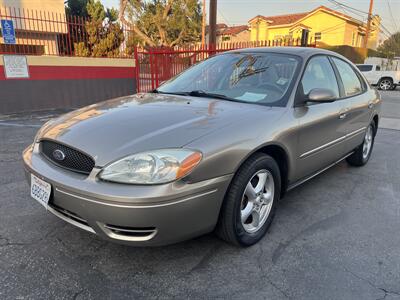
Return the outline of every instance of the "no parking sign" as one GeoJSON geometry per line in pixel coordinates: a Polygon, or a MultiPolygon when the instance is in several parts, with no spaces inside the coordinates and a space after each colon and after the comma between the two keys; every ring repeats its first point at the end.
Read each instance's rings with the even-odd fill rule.
{"type": "Polygon", "coordinates": [[[12,20],[1,20],[1,28],[3,39],[5,44],[16,44],[15,32],[14,25],[12,20]]]}

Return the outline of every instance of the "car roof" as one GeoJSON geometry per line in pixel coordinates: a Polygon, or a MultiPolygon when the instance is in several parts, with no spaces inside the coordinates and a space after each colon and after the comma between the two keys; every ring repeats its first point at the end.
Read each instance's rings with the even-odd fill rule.
{"type": "Polygon", "coordinates": [[[313,55],[317,54],[334,55],[332,56],[342,57],[342,56],[332,51],[327,50],[318,48],[308,47],[258,47],[254,48],[247,48],[232,50],[228,53],[276,53],[296,55],[305,58],[307,58],[313,55]]]}

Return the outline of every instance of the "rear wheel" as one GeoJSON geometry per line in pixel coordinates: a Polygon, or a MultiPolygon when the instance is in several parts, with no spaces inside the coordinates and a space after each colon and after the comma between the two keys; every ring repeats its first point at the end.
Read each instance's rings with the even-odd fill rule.
{"type": "Polygon", "coordinates": [[[216,232],[221,238],[230,243],[243,246],[249,246],[255,244],[264,236],[272,222],[276,208],[276,204],[280,197],[281,180],[279,168],[273,157],[259,153],[253,156],[243,164],[235,176],[227,193],[222,207],[216,232]]]}
{"type": "Polygon", "coordinates": [[[392,90],[394,85],[393,82],[394,81],[390,78],[384,78],[380,80],[378,84],[378,88],[381,90],[392,90]]]}
{"type": "Polygon", "coordinates": [[[365,165],[368,161],[372,152],[374,141],[376,129],[375,124],[375,122],[372,122],[368,127],[365,134],[363,142],[355,151],[352,155],[347,158],[347,162],[351,165],[356,166],[361,166],[365,165]]]}

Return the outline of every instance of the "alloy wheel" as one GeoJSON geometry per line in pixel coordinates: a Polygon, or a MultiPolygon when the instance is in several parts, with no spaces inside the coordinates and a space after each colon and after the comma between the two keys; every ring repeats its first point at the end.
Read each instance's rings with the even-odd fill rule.
{"type": "Polygon", "coordinates": [[[241,222],[245,231],[249,233],[255,233],[262,227],[268,218],[269,214],[270,214],[274,199],[274,179],[272,174],[267,170],[260,170],[252,176],[247,185],[243,194],[241,202],[241,222]]]}
{"type": "Polygon", "coordinates": [[[390,80],[386,79],[385,79],[381,81],[379,85],[380,89],[384,90],[388,90],[391,89],[392,85],[392,82],[390,80]]]}
{"type": "Polygon", "coordinates": [[[373,139],[373,130],[371,125],[369,125],[367,129],[366,134],[364,139],[362,155],[363,155],[363,159],[366,159],[371,151],[373,139]]]}

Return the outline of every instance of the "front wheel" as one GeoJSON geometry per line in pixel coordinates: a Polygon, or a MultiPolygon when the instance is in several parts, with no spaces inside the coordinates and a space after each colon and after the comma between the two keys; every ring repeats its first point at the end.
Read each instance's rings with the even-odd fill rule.
{"type": "Polygon", "coordinates": [[[363,143],[358,147],[352,155],[347,158],[347,162],[351,165],[356,166],[361,166],[365,165],[368,161],[372,152],[374,141],[376,129],[375,124],[373,121],[367,128],[366,133],[364,137],[363,143]]]}
{"type": "Polygon", "coordinates": [[[266,233],[272,221],[275,212],[276,204],[280,197],[281,180],[279,167],[272,157],[258,152],[245,162],[234,177],[224,200],[216,232],[224,240],[232,244],[243,246],[249,246],[258,242],[266,233]]]}

